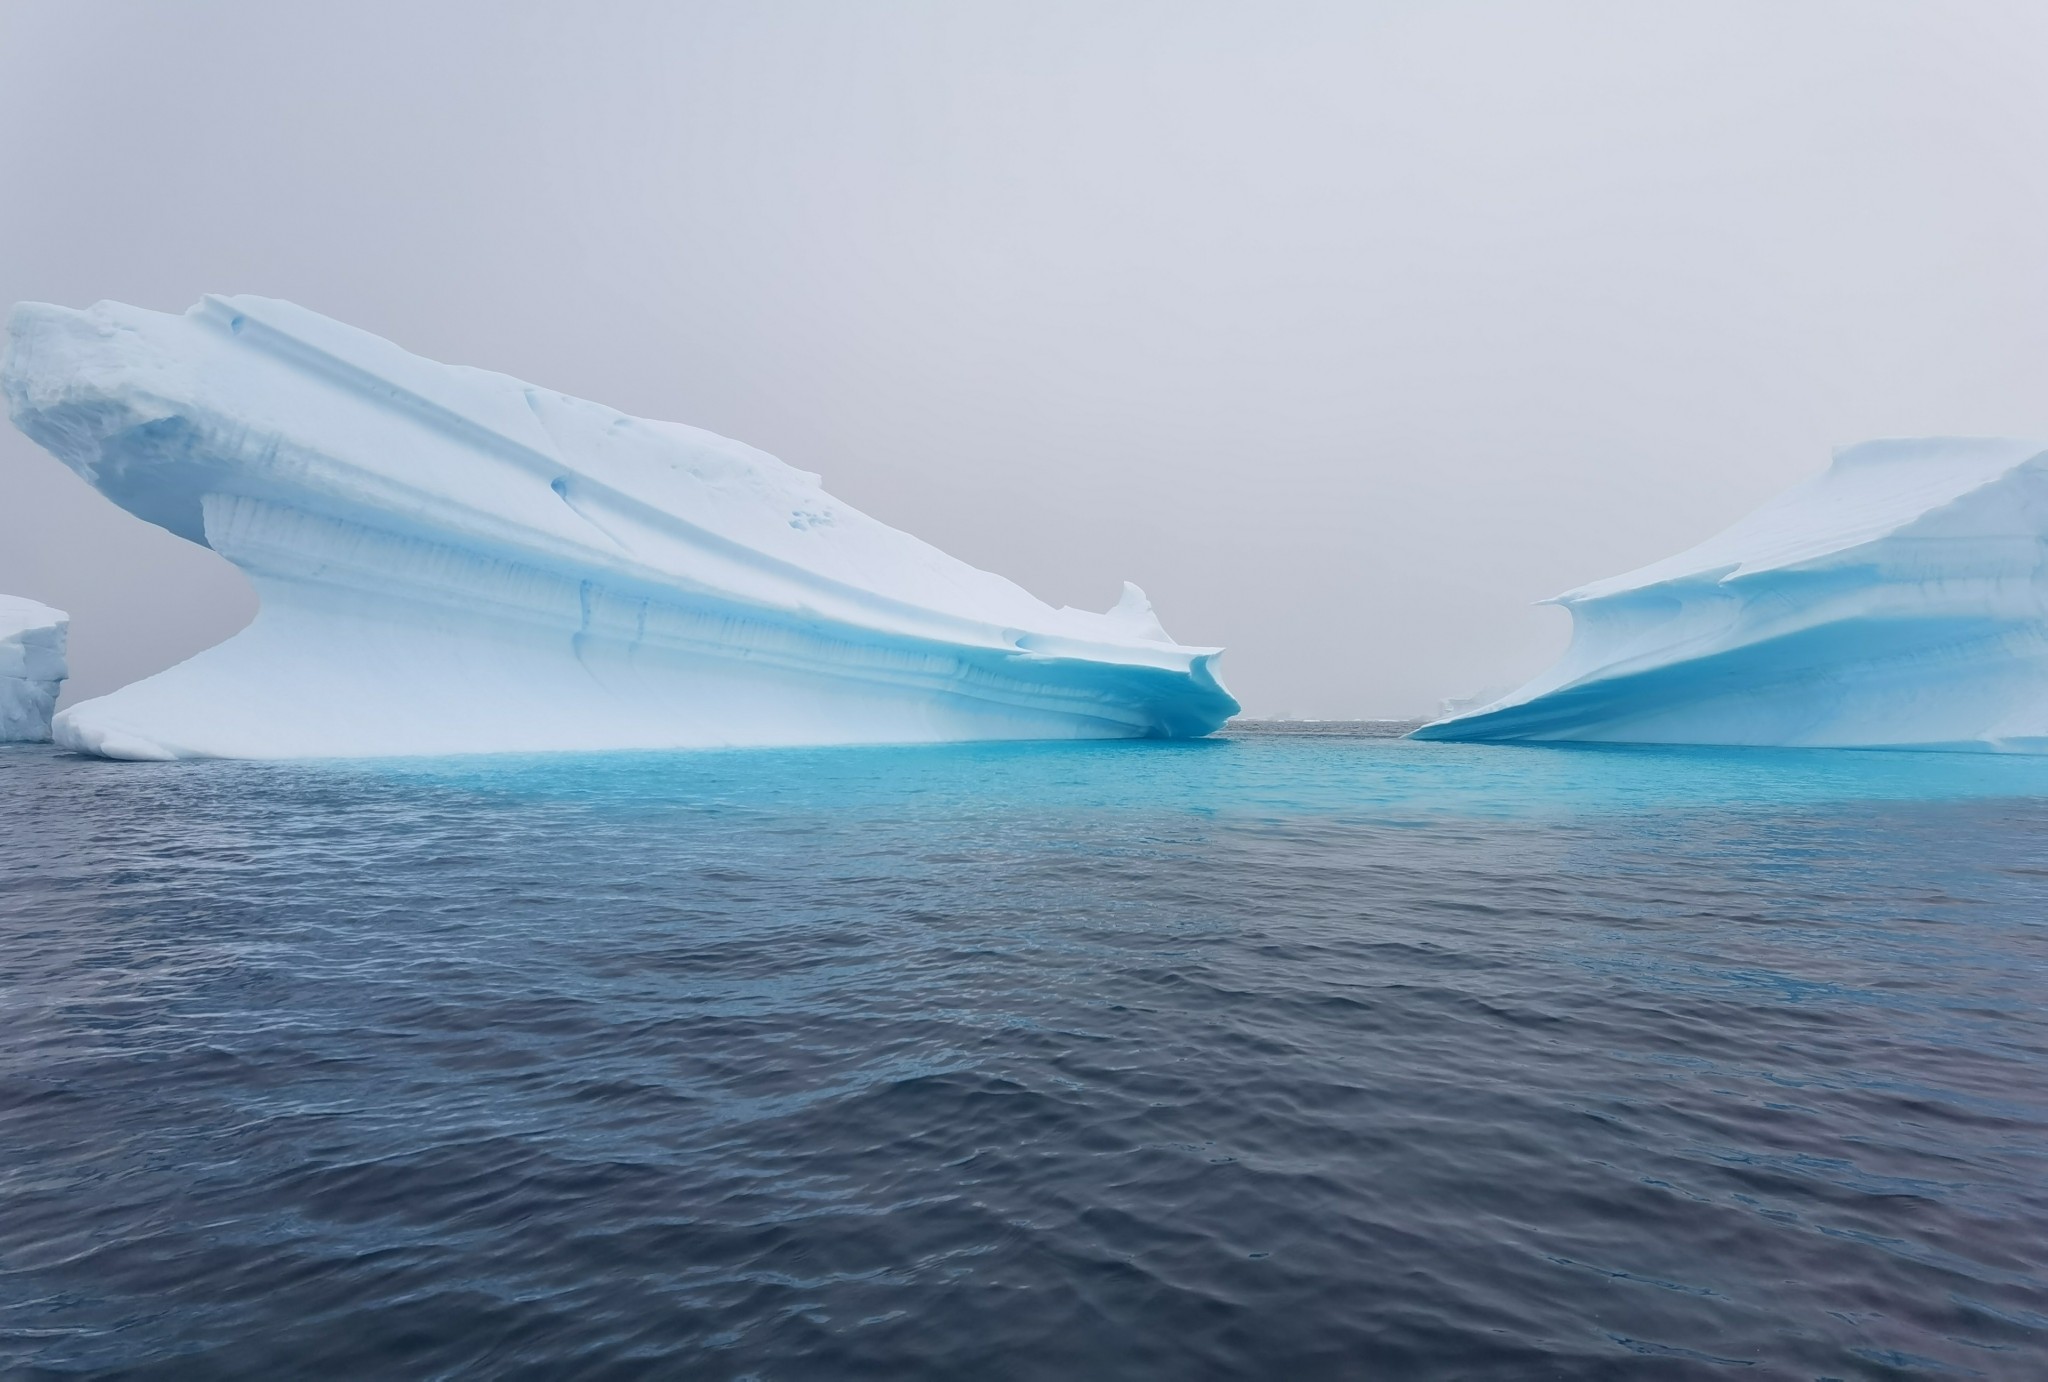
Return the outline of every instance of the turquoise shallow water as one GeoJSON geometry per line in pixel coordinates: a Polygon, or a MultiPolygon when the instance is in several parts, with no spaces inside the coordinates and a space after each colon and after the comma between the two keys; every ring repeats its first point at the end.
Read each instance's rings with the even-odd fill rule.
{"type": "Polygon", "coordinates": [[[1240,735],[1204,742],[314,764],[109,765],[31,748],[0,753],[0,1361],[28,1374],[919,1377],[2048,1376],[2048,761],[1975,755],[1497,748],[1335,736],[1240,735]]]}

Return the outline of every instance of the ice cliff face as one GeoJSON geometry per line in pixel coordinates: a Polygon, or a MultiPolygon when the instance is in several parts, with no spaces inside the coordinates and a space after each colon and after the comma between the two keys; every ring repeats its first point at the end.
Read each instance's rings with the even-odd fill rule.
{"type": "Polygon", "coordinates": [[[2048,752],[2048,447],[1994,438],[1874,441],[1839,452],[1829,471],[1779,497],[1717,536],[1679,555],[1556,597],[1574,616],[1573,644],[1555,668],[1494,704],[1425,726],[1416,737],[1442,739],[1892,747],[2048,752]]]}
{"type": "Polygon", "coordinates": [[[15,424],[125,509],[227,557],[251,577],[262,609],[248,630],[175,668],[57,716],[59,743],[121,758],[350,756],[494,751],[1207,734],[1237,708],[1214,674],[1217,650],[1173,644],[1135,587],[1106,615],[1057,608],[836,501],[810,476],[750,447],[691,427],[645,420],[480,370],[440,365],[286,302],[210,296],[181,317],[104,302],[84,312],[31,303],[14,309],[1,379],[15,424]]]}
{"type": "Polygon", "coordinates": [[[66,654],[68,619],[65,613],[31,600],[0,594],[0,742],[38,742],[50,739],[53,709],[61,684],[67,675],[66,654]]]}

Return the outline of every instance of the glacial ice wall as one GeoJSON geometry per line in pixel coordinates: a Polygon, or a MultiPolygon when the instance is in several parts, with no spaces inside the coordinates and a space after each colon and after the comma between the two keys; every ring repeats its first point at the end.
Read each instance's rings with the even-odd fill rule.
{"type": "Polygon", "coordinates": [[[1687,552],[1556,597],[1574,618],[1572,645],[1556,666],[1504,699],[1416,730],[1422,739],[1620,742],[2048,751],[2048,448],[2033,442],[1982,437],[1873,441],[1837,452],[1832,467],[1687,552]]]}
{"type": "Polygon", "coordinates": [[[25,598],[0,595],[0,742],[40,742],[50,739],[53,708],[62,683],[67,677],[66,650],[68,618],[64,612],[25,598]]]}
{"type": "Polygon", "coordinates": [[[77,750],[124,758],[368,756],[505,751],[1204,735],[1237,709],[1214,671],[1219,650],[1174,644],[1134,585],[1107,614],[1047,606],[1007,579],[973,568],[832,498],[817,479],[757,450],[693,427],[641,419],[479,369],[445,366],[286,302],[209,296],[181,317],[105,302],[83,311],[26,303],[13,310],[1,380],[15,424],[124,509],[220,553],[248,574],[261,603],[244,632],[170,670],[59,714],[56,739],[77,750]]]}

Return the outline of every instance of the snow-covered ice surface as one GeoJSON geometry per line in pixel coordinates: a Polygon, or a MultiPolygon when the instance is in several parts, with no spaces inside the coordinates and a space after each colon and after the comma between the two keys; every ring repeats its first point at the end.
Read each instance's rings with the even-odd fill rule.
{"type": "Polygon", "coordinates": [[[1871,441],[1836,453],[1832,467],[1687,552],[1555,598],[1574,615],[1573,643],[1556,667],[1493,704],[1422,727],[1417,738],[2048,751],[2048,448],[2037,442],[1977,437],[1871,441]]]}
{"type": "Polygon", "coordinates": [[[232,560],[250,576],[262,606],[248,630],[175,668],[59,714],[54,735],[70,748],[122,758],[367,756],[509,751],[1207,734],[1238,708],[1215,676],[1216,650],[1172,643],[1135,586],[1107,614],[1049,607],[1010,581],[967,565],[832,498],[814,477],[748,446],[687,426],[640,419],[490,372],[429,362],[376,337],[279,300],[209,297],[180,317],[107,302],[82,311],[29,303],[14,309],[1,377],[15,424],[123,508],[232,560]]]}
{"type": "Polygon", "coordinates": [[[66,655],[68,617],[64,612],[25,598],[0,595],[0,742],[38,742],[50,739],[54,703],[67,672],[66,655]]]}

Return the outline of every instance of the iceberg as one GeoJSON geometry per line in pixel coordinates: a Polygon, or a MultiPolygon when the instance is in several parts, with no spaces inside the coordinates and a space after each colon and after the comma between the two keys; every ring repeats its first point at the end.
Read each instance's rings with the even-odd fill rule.
{"type": "Polygon", "coordinates": [[[0,380],[15,424],[123,509],[219,553],[247,573],[261,604],[249,628],[180,665],[56,716],[56,741],[77,751],[127,759],[346,757],[484,752],[1206,735],[1238,709],[1215,672],[1220,650],[1173,643],[1135,585],[1105,614],[1048,606],[1008,580],[965,564],[836,500],[810,475],[753,448],[690,426],[641,419],[483,370],[432,363],[380,338],[279,300],[209,296],[181,316],[104,302],[82,311],[35,303],[14,308],[0,380]]]}
{"type": "Polygon", "coordinates": [[[1555,597],[1573,616],[1573,640],[1557,666],[1492,704],[1437,721],[1414,732],[1422,739],[2048,751],[2048,449],[2036,442],[1982,437],[1874,441],[1841,450],[1828,470],[1684,553],[1555,597]]]}
{"type": "Polygon", "coordinates": [[[0,595],[0,742],[42,742],[50,739],[54,704],[68,672],[66,660],[68,617],[64,612],[26,598],[0,595]]]}
{"type": "Polygon", "coordinates": [[[52,711],[62,683],[67,678],[66,649],[69,618],[64,612],[25,598],[0,595],[0,742],[41,742],[51,739],[52,711]]]}

